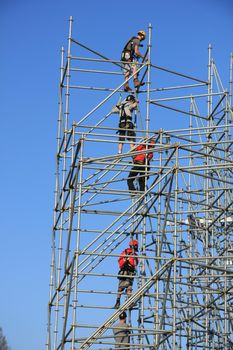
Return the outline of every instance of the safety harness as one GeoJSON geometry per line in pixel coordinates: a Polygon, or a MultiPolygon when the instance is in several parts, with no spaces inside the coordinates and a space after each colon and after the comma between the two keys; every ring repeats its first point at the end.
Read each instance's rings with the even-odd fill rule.
{"type": "Polygon", "coordinates": [[[120,269],[118,273],[118,279],[120,280],[127,279],[131,279],[134,277],[125,277],[125,275],[129,275],[134,276],[135,272],[135,269],[138,263],[138,259],[134,257],[135,258],[128,257],[128,255],[135,255],[135,254],[131,249],[127,248],[121,254],[119,259],[118,260],[119,267],[120,269]]]}
{"type": "Polygon", "coordinates": [[[136,37],[135,36],[131,38],[127,43],[124,48],[122,52],[121,59],[123,61],[133,60],[134,52],[134,44],[133,40],[138,38],[136,37]]]}
{"type": "Polygon", "coordinates": [[[119,122],[119,127],[121,128],[125,128],[127,124],[131,124],[132,128],[133,126],[132,119],[132,115],[127,115],[125,111],[125,107],[126,107],[128,103],[130,106],[130,102],[128,101],[126,101],[121,104],[116,106],[119,110],[120,117],[119,122]]]}

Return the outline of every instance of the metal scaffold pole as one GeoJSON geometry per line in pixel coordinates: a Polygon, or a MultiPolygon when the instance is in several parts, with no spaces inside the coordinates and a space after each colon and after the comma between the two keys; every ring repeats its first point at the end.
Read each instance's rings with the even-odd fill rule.
{"type": "Polygon", "coordinates": [[[229,93],[225,87],[213,58],[212,47],[208,47],[207,79],[153,64],[152,25],[148,26],[146,54],[133,73],[126,78],[124,74],[125,62],[104,55],[73,37],[73,20],[70,16],[67,53],[63,47],[61,53],[61,74],[59,86],[59,100],[54,217],[52,235],[52,254],[46,348],[50,350],[76,350],[80,349],[109,350],[117,346],[114,336],[119,316],[125,311],[128,317],[130,345],[125,340],[118,344],[124,349],[218,350],[233,349],[233,282],[233,209],[232,112],[232,54],[230,64],[229,93]],[[119,284],[122,279],[117,260],[133,240],[138,241],[139,249],[125,256],[139,261],[133,275],[129,275],[134,282],[131,290],[119,291],[119,284]],[[134,131],[136,136],[129,135],[125,139],[119,132],[119,110],[127,95],[134,95],[140,102],[135,111],[134,131]],[[140,85],[128,93],[124,91],[126,83],[132,86],[135,75],[140,75],[140,85]],[[135,160],[141,153],[145,160],[135,176],[135,160]],[[132,177],[136,186],[135,191],[128,188],[132,177]],[[122,142],[123,153],[118,152],[118,142],[122,142]],[[120,301],[116,309],[115,302],[120,293],[120,301]]]}

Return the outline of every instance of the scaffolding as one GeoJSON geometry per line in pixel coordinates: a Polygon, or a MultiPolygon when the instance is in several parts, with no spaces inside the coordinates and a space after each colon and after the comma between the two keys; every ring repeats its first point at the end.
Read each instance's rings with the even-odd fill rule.
{"type": "MultiPolygon", "coordinates": [[[[127,178],[132,166],[132,156],[136,154],[135,150],[130,148],[130,141],[125,140],[122,154],[117,154],[118,138],[118,116],[112,113],[112,107],[125,97],[122,61],[111,59],[74,39],[72,33],[73,21],[70,17],[67,54],[62,47],[61,59],[60,96],[57,139],[55,205],[52,238],[52,254],[48,322],[47,350],[70,349],[112,349],[116,346],[113,334],[113,329],[121,312],[127,311],[130,334],[130,349],[220,349],[233,349],[233,219],[232,140],[231,136],[232,120],[232,54],[230,58],[229,89],[224,88],[212,54],[212,46],[208,48],[208,63],[206,80],[152,64],[152,25],[148,27],[148,40],[145,58],[138,66],[140,78],[146,85],[133,92],[141,102],[133,117],[137,131],[136,144],[145,143],[147,139],[154,138],[153,157],[149,169],[145,166],[146,189],[133,197],[127,187],[127,178]],[[122,295],[120,309],[114,309],[118,284],[118,267],[117,260],[132,238],[139,241],[138,264],[131,296],[122,295]]],[[[131,74],[129,84],[134,79],[131,74]]]]}

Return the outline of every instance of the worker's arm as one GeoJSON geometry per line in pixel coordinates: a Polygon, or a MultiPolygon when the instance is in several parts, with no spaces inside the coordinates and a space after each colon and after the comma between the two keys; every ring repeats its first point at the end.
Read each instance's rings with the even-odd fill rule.
{"type": "Polygon", "coordinates": [[[135,46],[134,50],[137,57],[139,57],[143,58],[143,55],[140,53],[138,45],[135,45],[135,46]]]}
{"type": "Polygon", "coordinates": [[[136,109],[139,102],[140,101],[136,101],[132,104],[131,109],[131,110],[134,109],[136,109]]]}
{"type": "Polygon", "coordinates": [[[150,161],[153,157],[153,153],[149,153],[147,156],[148,160],[150,161]]]}

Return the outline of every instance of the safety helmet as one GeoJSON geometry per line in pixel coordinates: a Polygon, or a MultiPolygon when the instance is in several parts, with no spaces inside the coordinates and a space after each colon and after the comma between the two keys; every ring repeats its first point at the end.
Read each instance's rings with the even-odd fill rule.
{"type": "Polygon", "coordinates": [[[120,320],[125,319],[126,319],[127,315],[125,311],[124,310],[121,314],[120,312],[119,318],[120,320]]]}
{"type": "Polygon", "coordinates": [[[143,140],[143,143],[148,144],[150,148],[151,147],[154,145],[155,145],[155,139],[154,138],[148,139],[146,136],[143,140]]]}
{"type": "Polygon", "coordinates": [[[153,145],[155,144],[155,141],[152,137],[150,140],[150,144],[153,145]]]}
{"type": "Polygon", "coordinates": [[[142,30],[141,29],[138,33],[138,35],[140,35],[144,37],[143,41],[146,37],[146,32],[142,30]]]}
{"type": "Polygon", "coordinates": [[[135,101],[136,100],[134,95],[129,95],[126,97],[126,101],[135,101]]]}
{"type": "Polygon", "coordinates": [[[136,240],[132,240],[129,242],[129,246],[132,247],[136,248],[137,247],[138,249],[138,241],[136,240]]]}

